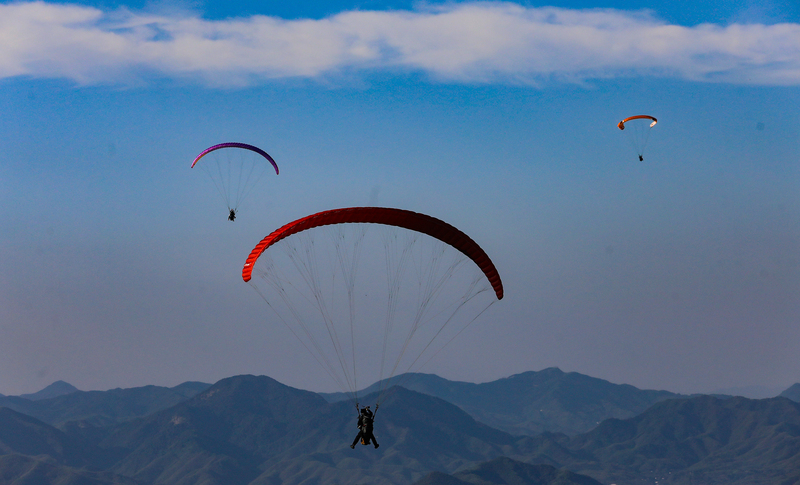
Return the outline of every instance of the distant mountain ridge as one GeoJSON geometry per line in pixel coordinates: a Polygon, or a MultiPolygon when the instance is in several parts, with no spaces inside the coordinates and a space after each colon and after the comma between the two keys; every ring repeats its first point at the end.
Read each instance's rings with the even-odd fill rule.
{"type": "MultiPolygon", "coordinates": [[[[75,391],[48,398],[42,398],[44,391],[53,388],[53,384],[35,394],[41,398],[32,400],[19,396],[10,396],[0,397],[0,407],[6,407],[31,416],[57,427],[62,426],[71,421],[80,421],[92,426],[105,426],[148,415],[159,410],[168,408],[185,400],[208,388],[210,384],[195,382],[186,382],[172,388],[156,386],[147,386],[124,389],[114,389],[107,391],[75,391]]],[[[59,385],[57,389],[65,390],[69,384],[63,383],[67,386],[59,385]]]]}
{"type": "MultiPolygon", "coordinates": [[[[381,448],[349,446],[356,434],[354,405],[348,401],[330,403],[315,393],[292,388],[265,376],[238,376],[225,379],[169,407],[161,407],[162,389],[138,388],[85,396],[96,411],[111,397],[116,418],[108,424],[95,424],[103,420],[72,420],[56,427],[11,409],[0,409],[0,483],[90,485],[296,485],[314,483],[367,483],[379,485],[405,485],[431,478],[439,481],[427,485],[530,485],[571,485],[582,476],[605,483],[719,484],[750,485],[800,482],[800,404],[785,398],[755,400],[733,397],[696,396],[662,400],[632,418],[605,420],[589,432],[573,435],[549,432],[533,436],[513,435],[485,424],[445,399],[399,387],[388,392],[376,417],[375,433],[381,448]],[[141,404],[149,394],[161,404],[144,406],[157,411],[122,420],[117,410],[131,410],[131,403],[123,405],[117,400],[130,398],[141,404]]],[[[13,398],[40,406],[53,405],[56,409],[45,412],[64,418],[64,400],[74,394],[38,401],[13,398]]],[[[557,382],[573,382],[572,395],[593,397],[591,379],[562,380],[555,372],[557,382]]],[[[374,401],[378,395],[364,395],[365,402],[374,401]]],[[[70,415],[87,414],[76,409],[70,415]]],[[[557,391],[555,401],[564,402],[557,391]]]]}
{"type": "Polygon", "coordinates": [[[796,383],[781,393],[779,397],[785,397],[796,402],[800,402],[800,383],[796,383]]]}
{"type": "MultiPolygon", "coordinates": [[[[458,406],[481,422],[515,435],[534,435],[544,432],[558,432],[572,435],[589,431],[604,419],[633,417],[659,401],[684,396],[666,391],[641,390],[629,385],[613,384],[607,381],[572,372],[566,373],[557,368],[548,368],[541,371],[529,371],[487,383],[479,384],[446,380],[435,375],[414,373],[398,376],[388,381],[388,386],[397,384],[408,389],[441,398],[458,406]]],[[[339,393],[323,394],[330,401],[348,399],[346,395],[339,393]]],[[[379,391],[383,383],[375,383],[359,393],[365,394],[379,391]]]]}
{"type": "Polygon", "coordinates": [[[0,455],[0,483],[11,483],[15,485],[46,485],[50,484],[67,485],[143,485],[135,480],[106,472],[89,470],[82,468],[77,468],[55,464],[47,458],[37,458],[16,454],[14,455],[0,455]],[[20,477],[17,481],[5,482],[2,477],[20,477]]]}
{"type": "Polygon", "coordinates": [[[740,397],[722,398],[711,396],[700,396],[692,398],[669,400],[658,403],[640,415],[626,420],[609,419],[588,433],[572,437],[545,434],[534,438],[528,445],[539,451],[525,457],[530,461],[543,461],[591,476],[605,482],[632,483],[645,477],[666,484],[697,483],[727,485],[791,484],[800,483],[800,404],[781,398],[754,400],[740,397]]]}
{"type": "Polygon", "coordinates": [[[30,394],[23,394],[18,397],[34,401],[52,398],[70,394],[74,392],[78,392],[79,390],[70,384],[60,380],[51,384],[38,392],[30,394]]]}
{"type": "Polygon", "coordinates": [[[31,456],[47,455],[54,461],[60,464],[75,466],[83,466],[87,464],[78,440],[55,428],[26,415],[7,408],[0,408],[0,450],[31,456]]]}
{"type": "Polygon", "coordinates": [[[247,375],[224,379],[186,401],[143,418],[118,425],[101,443],[103,447],[124,450],[124,456],[109,471],[134,478],[144,483],[173,483],[172,477],[179,476],[187,483],[216,483],[225,484],[248,483],[260,474],[258,465],[267,458],[286,449],[292,441],[291,436],[298,421],[306,421],[317,409],[326,405],[325,400],[313,392],[294,389],[270,378],[247,375]]]}
{"type": "Polygon", "coordinates": [[[575,474],[567,470],[560,470],[549,465],[534,465],[521,462],[504,457],[500,457],[465,470],[450,475],[440,472],[433,472],[422,479],[414,483],[414,485],[602,485],[600,482],[584,475],[575,474]]]}

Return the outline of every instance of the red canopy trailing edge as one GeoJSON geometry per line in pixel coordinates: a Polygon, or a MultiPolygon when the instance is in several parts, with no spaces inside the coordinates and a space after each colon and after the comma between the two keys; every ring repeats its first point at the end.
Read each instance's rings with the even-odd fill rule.
{"type": "Polygon", "coordinates": [[[285,225],[264,238],[251,252],[244,265],[242,275],[245,282],[250,281],[254,264],[265,250],[282,239],[305,230],[328,225],[344,223],[371,223],[395,226],[429,235],[453,247],[471,259],[483,272],[495,291],[498,300],[503,298],[503,286],[499,275],[493,263],[485,252],[468,236],[454,227],[434,217],[402,209],[371,207],[356,207],[330,210],[310,215],[285,225]]]}
{"type": "Polygon", "coordinates": [[[252,151],[264,157],[271,163],[277,175],[279,172],[278,166],[272,157],[260,148],[248,144],[233,142],[229,142],[212,146],[201,152],[194,160],[191,166],[193,168],[198,161],[207,154],[213,151],[224,148],[239,148],[252,151]]]}
{"type": "Polygon", "coordinates": [[[657,118],[647,115],[637,115],[635,116],[629,117],[619,122],[617,126],[620,130],[624,130],[625,128],[624,124],[629,121],[637,119],[649,119],[653,121],[650,124],[651,129],[657,122],[657,118]]]}

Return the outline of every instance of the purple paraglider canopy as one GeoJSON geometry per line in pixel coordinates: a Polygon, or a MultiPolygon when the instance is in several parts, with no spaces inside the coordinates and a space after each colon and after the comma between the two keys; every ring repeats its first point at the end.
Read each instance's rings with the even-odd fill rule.
{"type": "Polygon", "coordinates": [[[265,158],[271,163],[277,175],[279,171],[277,164],[271,156],[260,148],[248,144],[233,142],[229,142],[212,146],[201,152],[194,160],[191,166],[193,168],[198,161],[207,154],[213,151],[224,148],[239,148],[249,150],[259,154],[265,158]]]}

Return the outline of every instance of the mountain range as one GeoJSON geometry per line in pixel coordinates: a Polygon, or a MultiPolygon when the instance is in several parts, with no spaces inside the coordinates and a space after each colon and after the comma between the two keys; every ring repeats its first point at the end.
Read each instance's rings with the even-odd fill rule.
{"type": "Polygon", "coordinates": [[[432,472],[422,479],[418,481],[413,485],[514,485],[518,484],[531,485],[602,485],[601,483],[589,477],[573,473],[567,470],[561,470],[549,465],[531,465],[504,457],[500,457],[465,470],[450,475],[440,472],[432,472]]]}
{"type": "Polygon", "coordinates": [[[591,476],[605,483],[633,483],[774,484],[800,484],[800,404],[782,397],[757,400],[738,397],[722,398],[711,396],[699,396],[687,399],[677,399],[660,402],[638,416],[626,420],[608,419],[590,432],[572,437],[562,435],[542,434],[532,439],[538,451],[525,455],[526,461],[541,461],[591,476]]]}
{"type": "MultiPolygon", "coordinates": [[[[0,483],[65,484],[266,484],[357,483],[386,484],[472,484],[717,483],[795,483],[800,477],[800,404],[784,397],[756,400],[734,397],[682,396],[660,391],[644,391],[554,369],[522,374],[486,384],[469,385],[422,374],[402,376],[401,384],[385,393],[376,416],[375,434],[381,448],[348,446],[357,433],[353,402],[290,387],[264,376],[237,376],[209,384],[188,383],[172,388],[149,387],[86,392],[80,391],[34,401],[20,397],[0,397],[0,462],[0,483]],[[532,420],[532,403],[553,413],[552,427],[538,434],[531,430],[548,423],[547,419],[532,420]],[[566,426],[570,434],[560,430],[572,415],[580,423],[601,422],[588,431],[573,432],[589,424],[566,426]]],[[[363,392],[362,403],[377,402],[380,393],[363,392]]]]}
{"type": "MultiPolygon", "coordinates": [[[[549,368],[536,372],[525,372],[487,383],[479,384],[451,381],[429,374],[409,373],[366,388],[362,393],[379,392],[381,388],[399,386],[443,399],[460,407],[479,421],[512,434],[533,435],[548,431],[575,434],[586,432],[592,429],[604,419],[633,417],[659,401],[682,396],[667,391],[641,390],[629,385],[621,385],[573,372],[566,373],[557,368],[549,368]]],[[[330,401],[348,399],[344,393],[322,394],[330,401]]]]}
{"type": "Polygon", "coordinates": [[[62,396],[80,391],[70,384],[65,382],[66,381],[59,380],[39,391],[31,394],[23,394],[18,397],[33,401],[34,401],[62,396]]]}
{"type": "Polygon", "coordinates": [[[105,426],[148,415],[181,402],[208,388],[210,384],[195,382],[187,382],[171,388],[156,386],[148,386],[124,389],[114,389],[106,391],[79,391],[69,384],[59,381],[37,393],[24,396],[0,396],[0,407],[5,407],[35,417],[40,420],[55,426],[61,426],[71,421],[83,421],[94,426],[105,426]],[[48,399],[42,395],[53,394],[48,399]],[[68,392],[62,392],[68,389],[73,389],[68,392]]]}

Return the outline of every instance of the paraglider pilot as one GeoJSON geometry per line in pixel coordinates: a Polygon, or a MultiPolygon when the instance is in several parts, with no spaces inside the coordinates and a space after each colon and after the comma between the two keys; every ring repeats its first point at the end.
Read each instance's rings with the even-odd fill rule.
{"type": "MultiPolygon", "coordinates": [[[[357,425],[359,432],[350,447],[354,449],[356,444],[360,441],[364,445],[368,445],[372,441],[374,448],[378,448],[379,446],[373,434],[373,427],[374,413],[370,410],[370,406],[366,406],[365,408],[361,409],[357,425]]],[[[359,408],[358,403],[355,408],[359,408]]],[[[376,404],[376,412],[378,408],[376,404]]]]}
{"type": "Polygon", "coordinates": [[[235,209],[230,209],[230,211],[228,219],[230,221],[235,221],[236,215],[235,209]]]}

